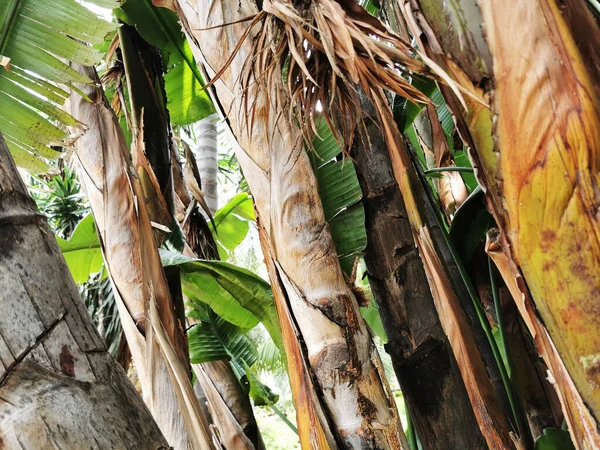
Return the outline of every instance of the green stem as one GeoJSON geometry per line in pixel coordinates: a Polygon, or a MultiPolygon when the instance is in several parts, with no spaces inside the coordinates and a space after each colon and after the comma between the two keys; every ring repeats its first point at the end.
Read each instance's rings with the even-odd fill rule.
{"type": "Polygon", "coordinates": [[[529,449],[533,448],[533,440],[524,409],[519,397],[515,396],[518,392],[518,388],[514,382],[514,371],[509,347],[507,344],[506,333],[504,324],[503,315],[494,268],[494,264],[488,255],[489,274],[492,293],[496,315],[497,323],[500,335],[500,342],[504,350],[506,357],[506,368],[510,374],[507,381],[511,385],[511,389],[507,391],[511,408],[521,440],[525,448],[529,449]]]}
{"type": "Polygon", "coordinates": [[[269,405],[269,406],[280,418],[288,427],[298,435],[298,430],[296,426],[287,418],[285,414],[281,411],[274,405],[269,405]]]}
{"type": "Polygon", "coordinates": [[[404,404],[406,417],[407,421],[407,428],[406,435],[410,450],[418,450],[418,446],[417,442],[416,431],[409,412],[406,402],[404,404]]]}
{"type": "Polygon", "coordinates": [[[472,173],[474,172],[473,168],[467,167],[443,167],[439,168],[434,168],[423,171],[425,175],[428,175],[441,172],[455,172],[468,173],[472,173]]]}
{"type": "Polygon", "coordinates": [[[19,8],[20,0],[11,0],[7,8],[6,14],[4,20],[0,29],[0,55],[3,55],[5,49],[8,42],[7,38],[11,30],[19,8]]]}

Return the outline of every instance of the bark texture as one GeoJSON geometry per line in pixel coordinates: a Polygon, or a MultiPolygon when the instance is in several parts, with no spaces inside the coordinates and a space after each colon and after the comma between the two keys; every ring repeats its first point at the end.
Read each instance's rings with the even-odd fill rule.
{"type": "MultiPolygon", "coordinates": [[[[228,360],[218,360],[191,366],[198,377],[194,387],[201,403],[205,402],[213,424],[216,428],[220,443],[225,449],[232,450],[250,449],[264,450],[264,444],[257,424],[249,397],[244,391],[233,370],[228,360]]],[[[219,260],[219,253],[211,231],[205,219],[196,206],[191,205],[195,209],[188,218],[184,231],[185,238],[189,246],[183,251],[189,256],[207,260],[219,260]]],[[[181,187],[177,190],[178,202],[187,210],[193,201],[182,179],[174,185],[181,187]]],[[[174,159],[173,167],[175,176],[181,173],[179,159],[174,159]]],[[[195,319],[188,317],[188,324],[196,323],[195,319]]]]}
{"type": "MultiPolygon", "coordinates": [[[[245,101],[239,79],[250,50],[250,40],[245,40],[231,66],[215,84],[218,100],[240,145],[236,150],[236,155],[252,190],[261,222],[261,237],[272,282],[290,364],[290,373],[298,415],[300,438],[304,448],[382,449],[407,448],[392,395],[386,383],[380,360],[365,324],[360,316],[357,302],[344,279],[318,194],[316,182],[308,156],[304,150],[300,131],[285,117],[288,107],[280,80],[276,81],[270,98],[251,87],[245,101]],[[249,110],[250,104],[254,109],[254,115],[249,110]]],[[[249,25],[242,23],[206,30],[207,27],[233,23],[256,13],[256,6],[250,2],[192,1],[181,0],[179,4],[187,31],[193,35],[192,43],[200,60],[206,62],[206,69],[211,77],[222,67],[249,25]]]]}
{"type": "Polygon", "coordinates": [[[595,448],[598,444],[597,420],[600,415],[600,339],[597,332],[600,316],[596,299],[600,283],[600,255],[598,215],[598,171],[600,164],[600,104],[598,94],[597,49],[587,46],[598,39],[582,40],[583,27],[587,36],[597,36],[598,29],[582,1],[570,2],[564,17],[555,0],[496,2],[465,0],[446,8],[441,1],[423,0],[418,2],[421,8],[422,29],[434,31],[427,36],[438,56],[449,55],[448,67],[463,86],[478,95],[489,107],[469,101],[467,114],[455,109],[457,117],[463,116],[462,133],[472,150],[481,183],[487,188],[489,206],[501,231],[499,242],[509,262],[504,276],[516,277],[520,284],[515,299],[541,353],[554,375],[569,427],[579,448],[595,448]],[[528,288],[543,322],[539,322],[529,301],[528,288]],[[461,48],[464,42],[477,42],[477,52],[461,48]],[[546,340],[544,324],[551,338],[546,340]],[[446,23],[456,23],[457,27],[448,27],[446,23]],[[561,369],[563,362],[568,374],[561,369]]]}
{"type": "Polygon", "coordinates": [[[24,187],[3,139],[0,134],[0,440],[0,449],[14,450],[31,449],[167,449],[167,444],[154,420],[122,370],[107,351],[79,295],[51,231],[24,187]]]}
{"type": "MultiPolygon", "coordinates": [[[[88,196],[99,234],[107,266],[115,287],[115,296],[124,330],[142,387],[144,399],[169,442],[176,449],[212,449],[212,440],[206,419],[202,415],[189,378],[189,368],[184,329],[177,319],[174,305],[158,253],[139,178],[135,174],[124,138],[113,111],[108,104],[101,87],[88,85],[79,87],[93,102],[85,100],[74,92],[69,99],[69,112],[90,129],[76,141],[76,155],[79,165],[79,178],[88,196]]],[[[93,68],[77,67],[91,79],[99,81],[93,68]]]]}
{"type": "MultiPolygon", "coordinates": [[[[352,151],[358,177],[363,192],[368,242],[365,258],[371,287],[388,339],[386,349],[390,355],[420,441],[426,449],[484,449],[486,445],[478,426],[452,350],[439,321],[421,258],[415,246],[411,227],[401,194],[393,175],[387,148],[379,128],[372,120],[365,118],[369,145],[358,139],[352,151]]],[[[366,100],[362,104],[364,111],[373,113],[366,100]]]]}
{"type": "Polygon", "coordinates": [[[218,117],[214,114],[199,121],[194,124],[194,130],[196,138],[196,144],[194,153],[202,184],[201,186],[206,203],[211,212],[214,213],[218,208],[217,182],[218,160],[217,131],[216,125],[218,117]]]}

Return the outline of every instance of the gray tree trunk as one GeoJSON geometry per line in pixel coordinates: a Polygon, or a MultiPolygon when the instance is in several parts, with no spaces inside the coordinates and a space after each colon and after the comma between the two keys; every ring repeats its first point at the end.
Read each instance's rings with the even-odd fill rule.
{"type": "Polygon", "coordinates": [[[115,360],[109,355],[82,302],[52,233],[27,193],[3,139],[0,134],[0,449],[30,450],[49,449],[124,449],[164,449],[168,448],[155,421],[115,360]]]}
{"type": "Polygon", "coordinates": [[[199,171],[202,185],[201,187],[205,197],[206,203],[213,214],[218,208],[217,178],[218,162],[217,131],[216,123],[218,118],[216,114],[214,114],[195,123],[196,146],[194,150],[194,154],[199,171]]]}

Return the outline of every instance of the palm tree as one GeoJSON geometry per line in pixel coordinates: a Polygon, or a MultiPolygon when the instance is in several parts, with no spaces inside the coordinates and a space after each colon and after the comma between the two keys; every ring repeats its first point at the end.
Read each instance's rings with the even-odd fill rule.
{"type": "Polygon", "coordinates": [[[365,324],[359,313],[357,300],[345,281],[323,211],[310,161],[304,150],[301,132],[286,114],[278,115],[277,111],[286,111],[287,105],[280,80],[275,77],[271,81],[274,94],[270,97],[252,87],[243,96],[237,81],[242,75],[245,60],[251,53],[250,41],[240,41],[247,25],[233,25],[220,29],[219,25],[238,21],[256,13],[255,4],[243,3],[240,9],[223,2],[210,4],[201,2],[183,14],[191,30],[217,26],[218,30],[203,33],[199,49],[207,67],[224,67],[230,52],[239,41],[241,47],[230,70],[224,72],[215,84],[219,102],[228,114],[229,123],[240,145],[235,153],[255,197],[262,243],[274,291],[288,355],[294,397],[298,412],[298,425],[301,441],[306,447],[323,448],[408,448],[406,443],[378,355],[365,324]],[[207,45],[217,40],[223,44],[223,49],[207,45]],[[248,105],[254,106],[252,112],[247,109],[248,105]]]}
{"type": "MultiPolygon", "coordinates": [[[[595,330],[598,315],[594,306],[599,276],[596,218],[590,214],[597,202],[593,193],[597,182],[598,125],[600,121],[597,65],[592,63],[598,50],[580,38],[582,32],[597,44],[599,27],[583,1],[570,2],[561,10],[555,1],[505,2],[500,10],[488,2],[460,1],[456,9],[448,8],[443,19],[437,13],[442,6],[436,1],[418,1],[423,23],[412,21],[415,27],[431,30],[423,45],[431,56],[437,58],[475,99],[467,98],[468,110],[453,110],[479,170],[479,181],[488,191],[488,203],[501,233],[490,247],[508,285],[513,287],[513,296],[554,378],[566,420],[578,446],[591,448],[600,445],[596,424],[600,414],[597,363],[594,357],[600,346],[595,330]],[[459,20],[462,26],[447,27],[459,20]],[[539,311],[543,323],[534,312],[534,307],[539,311]],[[458,43],[469,42],[468,49],[458,43]]],[[[405,11],[410,19],[419,14],[409,8],[405,11]]]]}
{"type": "MultiPolygon", "coordinates": [[[[412,160],[400,140],[385,97],[379,86],[405,94],[408,92],[420,100],[403,82],[384,70],[388,70],[392,56],[385,53],[388,50],[377,44],[363,49],[367,44],[356,34],[356,27],[368,27],[370,34],[379,26],[359,11],[359,9],[340,3],[318,2],[302,5],[285,1],[263,2],[261,13],[256,13],[253,5],[244,3],[232,8],[223,7],[220,3],[211,3],[211,10],[220,7],[218,14],[207,15],[204,2],[178,2],[188,32],[195,37],[194,41],[209,74],[219,79],[214,83],[217,97],[243,150],[237,154],[257,199],[257,207],[264,221],[265,241],[279,266],[272,268],[272,280],[279,278],[286,285],[282,257],[277,254],[288,255],[278,242],[278,238],[286,235],[277,228],[278,220],[288,212],[286,202],[299,202],[274,192],[275,186],[296,192],[296,185],[283,184],[276,171],[287,160],[279,160],[281,152],[276,135],[282,132],[286,143],[294,145],[297,138],[293,126],[273,118],[290,110],[297,114],[295,119],[308,129],[314,120],[315,101],[319,100],[323,108],[339,107],[338,110],[330,112],[330,120],[336,121],[336,114],[352,116],[352,94],[347,94],[355,88],[340,77],[343,75],[361,86],[375,106],[379,121],[384,132],[396,180],[404,198],[417,246],[422,256],[442,326],[449,337],[480,427],[491,448],[513,448],[502,413],[496,408],[494,396],[487,385],[487,375],[477,353],[469,323],[461,316],[461,306],[442,265],[426,223],[422,194],[418,194],[417,184],[419,183],[412,169],[412,160]],[[202,44],[220,37],[220,50],[225,49],[226,58],[212,52],[202,44]],[[268,155],[255,150],[263,134],[266,142],[262,147],[269,145],[272,152],[268,155]],[[287,70],[287,91],[277,84],[284,68],[287,70]],[[313,21],[313,29],[319,29],[320,37],[313,36],[310,28],[303,28],[307,22],[313,21]],[[378,72],[371,67],[378,59],[385,64],[378,72]],[[252,28],[255,24],[265,24],[261,35],[252,28]],[[328,31],[329,21],[340,27],[328,31]],[[318,64],[315,61],[320,51],[324,56],[318,64]],[[364,50],[353,53],[352,45],[364,50]],[[348,40],[343,40],[348,26],[348,40]],[[261,91],[255,85],[262,85],[265,88],[261,91]],[[238,22],[250,21],[248,26],[238,22]],[[241,87],[235,83],[241,79],[241,87]],[[337,79],[337,85],[330,78],[337,79]],[[216,26],[218,31],[209,28],[216,26]]],[[[516,58],[520,50],[505,45],[497,24],[509,24],[514,27],[519,22],[509,13],[498,13],[490,5],[482,5],[483,21],[479,15],[479,5],[463,2],[466,6],[451,12],[459,17],[451,16],[456,23],[465,23],[479,34],[469,41],[472,45],[470,58],[465,61],[462,55],[456,59],[463,65],[464,73],[457,69],[457,63],[439,58],[437,63],[430,57],[442,45],[447,46],[446,53],[452,55],[452,50],[458,51],[463,40],[461,26],[449,27],[445,16],[438,13],[446,8],[435,2],[423,2],[425,17],[430,17],[434,25],[423,23],[419,29],[409,4],[401,5],[410,31],[417,38],[420,54],[430,69],[412,63],[401,53],[395,53],[393,57],[412,70],[426,73],[429,70],[445,80],[449,87],[443,87],[443,91],[450,106],[460,104],[456,99],[469,107],[465,122],[458,127],[467,142],[471,134],[470,148],[476,149],[481,158],[474,161],[484,169],[481,182],[491,189],[491,205],[503,205],[495,208],[496,220],[502,228],[514,223],[515,217],[503,215],[496,209],[507,207],[502,199],[502,189],[516,189],[519,186],[518,177],[514,184],[507,184],[505,173],[500,178],[495,171],[499,170],[491,156],[494,146],[490,144],[492,135],[489,133],[491,120],[487,103],[471,83],[479,83],[484,77],[490,77],[492,61],[495,64],[499,57],[486,54],[485,41],[481,36],[482,23],[494,31],[488,34],[488,40],[493,40],[492,45],[516,58]],[[459,86],[440,70],[439,60],[450,66],[450,72],[459,81],[459,86]],[[502,188],[485,180],[486,175],[492,179],[503,179],[502,188]],[[487,153],[476,146],[478,139],[487,153]],[[427,40],[422,36],[427,29],[427,40]]],[[[596,442],[595,420],[588,415],[580,400],[579,405],[563,371],[560,370],[560,360],[553,359],[551,344],[545,343],[544,330],[540,323],[536,329],[530,312],[523,315],[530,325],[530,330],[546,350],[542,352],[550,366],[555,366],[562,385],[563,407],[570,420],[571,427],[583,427],[583,432],[578,433],[578,442],[596,442]]],[[[538,2],[541,13],[537,13],[540,23],[537,33],[548,40],[554,26],[560,33],[553,33],[565,49],[564,54],[574,55],[572,78],[582,79],[584,85],[590,81],[581,57],[578,57],[568,27],[564,26],[554,2],[538,2]]],[[[525,236],[525,242],[516,239],[522,228],[502,230],[512,237],[501,241],[510,256],[520,245],[530,245],[527,258],[539,258],[539,249],[545,247],[531,237],[540,229],[542,215],[527,224],[532,233],[525,236]]],[[[571,370],[586,371],[588,377],[594,377],[593,362],[588,358],[595,354],[593,337],[585,340],[589,352],[580,352],[568,357],[571,348],[577,349],[583,342],[574,334],[570,345],[562,347],[562,356],[569,367],[570,361],[580,361],[577,367],[571,366],[571,370]]],[[[597,123],[595,91],[591,84],[586,87],[587,96],[582,103],[590,110],[581,123],[597,123]]],[[[537,273],[536,283],[540,284],[549,268],[538,262],[529,263],[527,259],[515,261],[537,273]]],[[[582,13],[580,5],[568,7],[566,15],[572,22],[576,16],[583,23],[592,23],[590,20],[582,20],[587,13],[582,13]]],[[[509,140],[516,136],[534,143],[537,136],[524,130],[522,135],[513,136],[507,127],[504,138],[509,140]]],[[[492,111],[501,106],[508,108],[513,105],[506,99],[518,97],[508,95],[492,104],[492,111]]],[[[529,17],[536,14],[531,5],[521,7],[522,17],[529,17]]],[[[521,168],[520,158],[512,157],[503,166],[521,168]]],[[[566,102],[563,114],[580,109],[579,104],[566,102]]],[[[595,383],[585,384],[580,376],[579,387],[584,395],[595,383]]],[[[592,270],[592,258],[574,266],[592,270]]],[[[578,320],[594,320],[590,313],[572,316],[578,320]]],[[[507,62],[505,67],[517,67],[526,71],[528,65],[507,62]]],[[[505,271],[505,280],[510,287],[516,284],[510,280],[514,275],[505,271]]],[[[519,209],[519,202],[510,196],[515,215],[519,209]]],[[[589,293],[589,284],[582,293],[590,301],[595,297],[589,293]]],[[[563,314],[560,324],[574,323],[563,314]]],[[[395,41],[396,49],[402,51],[405,44],[395,41]]],[[[551,130],[553,123],[544,122],[544,130],[551,130]]],[[[594,134],[584,135],[595,146],[594,134]]],[[[382,40],[394,40],[382,30],[382,40]]],[[[585,322],[585,329],[592,333],[594,326],[585,322]]],[[[511,131],[524,124],[511,122],[511,131]]],[[[563,277],[570,272],[566,268],[560,271],[563,277]]],[[[486,84],[485,88],[491,92],[494,84],[486,84]]],[[[400,16],[394,18],[401,24],[405,19],[400,16]]],[[[523,79],[526,72],[514,72],[523,79]]],[[[548,85],[549,93],[553,85],[551,77],[548,85]]],[[[463,113],[454,108],[457,118],[463,113]]],[[[592,125],[588,129],[581,125],[582,130],[598,128],[592,125]]],[[[544,95],[542,89],[535,93],[539,96],[544,95]]],[[[302,157],[294,154],[295,163],[302,157]]],[[[308,290],[300,285],[300,293],[308,290]]],[[[553,333],[553,325],[550,323],[549,333],[553,333]]],[[[497,134],[496,146],[502,136],[497,134]]],[[[513,80],[512,87],[521,85],[513,80]]],[[[532,91],[540,86],[531,84],[532,91]]],[[[565,291],[567,279],[561,285],[565,291]]],[[[593,407],[592,397],[586,397],[593,407]]],[[[298,178],[306,186],[306,179],[298,178]]],[[[568,249],[560,246],[560,253],[568,249]]],[[[515,178],[519,172],[510,172],[515,178]]],[[[550,59],[542,61],[548,66],[550,59]]],[[[297,262],[301,254],[295,253],[297,262]]],[[[586,159],[583,164],[593,164],[586,159]]],[[[285,243],[294,242],[289,237],[285,243]]],[[[557,252],[551,258],[556,261],[557,252]]],[[[543,97],[550,102],[550,96],[543,97]]],[[[504,117],[511,117],[506,111],[504,117]]],[[[594,229],[583,227],[590,232],[594,229]]],[[[593,178],[588,185],[593,185],[593,178]]]]}
{"type": "Polygon", "coordinates": [[[209,210],[213,213],[218,209],[217,180],[218,158],[216,115],[212,115],[202,119],[194,124],[194,131],[196,139],[196,144],[194,152],[202,183],[201,187],[209,210]]]}
{"type": "MultiPolygon", "coordinates": [[[[224,394],[235,382],[230,365],[217,363],[197,369],[209,407],[202,409],[191,391],[179,277],[191,289],[186,272],[209,263],[171,254],[166,278],[154,243],[164,241],[166,228],[177,231],[182,220],[189,244],[205,257],[216,249],[203,220],[195,230],[185,218],[191,199],[170,148],[169,114],[174,123],[186,125],[215,112],[206,95],[209,91],[254,197],[260,239],[274,294],[298,416],[299,433],[303,448],[419,448],[476,448],[511,449],[571,445],[567,433],[558,429],[564,416],[576,449],[599,448],[595,293],[598,280],[595,210],[599,113],[598,26],[582,0],[561,4],[556,0],[510,1],[500,7],[488,0],[389,2],[326,0],[207,1],[155,2],[178,12],[190,43],[147,1],[130,1],[118,10],[121,53],[135,57],[135,29],[165,53],[150,49],[152,66],[126,64],[132,113],[134,170],[121,132],[100,88],[80,83],[97,79],[93,70],[65,68],[53,55],[87,65],[99,61],[97,52],[80,41],[99,43],[112,26],[98,23],[89,30],[68,26],[69,17],[94,21],[79,5],[52,22],[53,9],[37,15],[29,0],[0,9],[0,54],[0,96],[0,125],[18,164],[40,174],[50,169],[43,160],[61,157],[52,145],[69,138],[59,123],[80,134],[84,122],[89,129],[76,143],[82,183],[88,191],[144,395],[169,442],[179,448],[212,448],[229,424],[246,446],[249,435],[237,429],[243,422],[224,394]],[[355,280],[363,250],[372,290],[413,424],[406,441],[371,331],[359,313],[370,300],[355,280]],[[75,88],[68,116],[56,107],[67,94],[57,81],[75,88]],[[33,40],[34,59],[26,58],[25,40],[33,40]],[[162,62],[169,66],[163,92],[160,79],[162,62]],[[206,92],[196,89],[205,78],[212,80],[206,92]],[[44,33],[30,32],[37,22],[44,24],[44,33]]],[[[211,296],[192,313],[206,323],[222,323],[228,312],[211,296]]],[[[205,363],[212,348],[201,322],[190,333],[194,356],[205,363]]],[[[250,312],[281,340],[268,294],[250,312]]],[[[194,200],[206,204],[189,151],[186,177],[195,182],[194,200]]],[[[244,334],[234,325],[236,341],[244,346],[244,334]]],[[[116,6],[113,0],[92,0],[97,4],[116,6]]]]}
{"type": "MultiPolygon", "coordinates": [[[[207,418],[203,416],[189,379],[189,359],[183,325],[179,321],[155,243],[151,224],[139,179],[132,176],[133,168],[121,129],[100,86],[81,85],[82,92],[99,100],[94,105],[78,94],[72,94],[69,103],[69,113],[92,128],[77,141],[75,149],[83,186],[88,196],[98,230],[109,272],[115,286],[115,294],[123,327],[140,380],[145,400],[167,439],[179,449],[192,448],[211,449],[212,445],[207,418]]],[[[83,73],[100,84],[94,68],[77,67],[83,73]]],[[[143,181],[153,180],[150,168],[143,181]]],[[[144,145],[140,137],[137,145],[144,145]]]]}
{"type": "Polygon", "coordinates": [[[38,214],[34,203],[27,193],[3,138],[0,133],[0,214],[2,226],[0,245],[3,255],[0,264],[0,304],[2,311],[0,323],[0,444],[6,449],[29,448],[50,448],[71,449],[75,448],[130,449],[166,448],[167,444],[156,423],[121,369],[108,353],[85,308],[48,226],[38,214]]]}

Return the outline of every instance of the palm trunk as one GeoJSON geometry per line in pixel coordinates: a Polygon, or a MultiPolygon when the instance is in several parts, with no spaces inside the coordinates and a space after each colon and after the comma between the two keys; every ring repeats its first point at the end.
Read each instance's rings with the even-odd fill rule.
{"type": "MultiPolygon", "coordinates": [[[[212,361],[192,366],[198,380],[194,386],[201,402],[205,402],[210,413],[213,423],[218,429],[221,442],[225,449],[236,450],[244,448],[251,449],[264,450],[264,445],[249,397],[243,390],[228,361],[212,361]]],[[[210,260],[220,260],[218,250],[211,231],[205,219],[194,205],[195,210],[191,213],[183,230],[189,249],[189,256],[210,260]]],[[[173,173],[178,201],[185,211],[193,200],[185,184],[182,174],[182,170],[177,155],[173,160],[173,173]]],[[[188,318],[188,323],[194,323],[194,319],[188,318]]]]}
{"type": "MultiPolygon", "coordinates": [[[[424,449],[481,449],[486,445],[473,412],[454,354],[438,318],[422,262],[416,249],[406,209],[398,186],[393,177],[390,160],[384,140],[377,125],[366,121],[369,149],[360,141],[351,152],[364,197],[368,244],[365,257],[371,286],[388,339],[386,348],[389,352],[409,410],[424,449]]],[[[360,103],[366,115],[375,115],[367,100],[360,103]]]]}
{"type": "MultiPolygon", "coordinates": [[[[100,86],[81,86],[82,91],[96,102],[92,104],[73,92],[69,103],[70,113],[90,128],[76,143],[76,154],[79,165],[79,178],[88,196],[103,248],[104,256],[113,282],[121,320],[140,380],[145,400],[170,444],[177,449],[212,449],[212,440],[206,419],[201,415],[200,408],[190,383],[188,357],[185,344],[186,340],[182,324],[178,321],[156,246],[140,180],[132,175],[133,168],[122,132],[100,86]]],[[[98,78],[93,68],[77,68],[98,83],[98,78]]]]}
{"type": "Polygon", "coordinates": [[[213,213],[218,209],[217,174],[218,168],[218,153],[217,138],[216,115],[212,115],[197,122],[194,126],[196,141],[194,153],[199,172],[202,185],[201,187],[209,210],[213,213]]]}
{"type": "MultiPolygon", "coordinates": [[[[283,98],[281,81],[275,78],[271,98],[259,93],[251,86],[244,102],[238,81],[250,51],[247,39],[234,59],[234,64],[215,84],[218,100],[223,110],[228,112],[229,123],[242,148],[236,148],[236,155],[253,192],[260,222],[260,232],[275,296],[289,361],[290,376],[297,408],[300,439],[304,448],[377,449],[407,448],[392,395],[387,384],[377,352],[364,322],[360,316],[356,299],[345,282],[324,215],[310,161],[303,148],[300,130],[287,119],[287,103],[283,98]],[[254,106],[256,114],[250,115],[249,104],[254,106]]],[[[246,24],[229,25],[208,31],[198,31],[210,26],[227,24],[256,14],[256,5],[245,2],[233,4],[203,1],[196,2],[180,1],[185,28],[195,37],[192,45],[205,62],[211,76],[224,64],[246,28],[246,24]]]]}
{"type": "MultiPolygon", "coordinates": [[[[167,205],[176,203],[174,189],[176,185],[183,198],[179,198],[186,210],[191,200],[182,178],[175,183],[175,172],[181,178],[181,169],[177,160],[172,158],[171,152],[170,125],[167,119],[168,113],[160,99],[165,97],[161,58],[156,49],[144,41],[133,27],[123,26],[119,30],[119,34],[130,93],[130,99],[135,125],[134,140],[144,143],[144,152],[136,151],[134,160],[139,173],[151,220],[172,228],[179,227],[167,205]]],[[[249,399],[240,386],[229,363],[209,362],[194,368],[198,376],[198,381],[208,403],[209,418],[217,429],[218,446],[230,450],[262,448],[262,441],[249,399]]],[[[188,219],[188,223],[194,222],[197,227],[187,227],[189,231],[202,236],[185,236],[188,241],[207,243],[201,250],[206,259],[218,259],[215,242],[204,218],[199,215],[188,219]],[[211,248],[215,254],[209,255],[211,248]]],[[[184,322],[184,301],[181,288],[179,267],[171,266],[165,269],[172,298],[184,322]]],[[[202,131],[206,149],[214,154],[213,190],[216,195],[216,128],[209,122],[204,122],[206,130],[202,131]]],[[[207,194],[204,190],[204,196],[208,203],[207,194]]]]}
{"type": "Polygon", "coordinates": [[[600,283],[600,263],[599,228],[596,215],[600,137],[600,102],[598,96],[598,71],[594,64],[587,65],[597,51],[575,38],[586,28],[586,36],[598,36],[598,27],[589,18],[583,2],[570,2],[565,21],[555,0],[497,2],[464,0],[450,8],[443,8],[443,2],[424,0],[418,2],[422,10],[423,29],[431,30],[428,40],[439,45],[439,51],[453,59],[447,65],[462,85],[482,98],[489,108],[468,100],[469,112],[454,111],[462,121],[463,137],[469,142],[482,184],[487,188],[488,202],[502,233],[499,241],[508,260],[504,276],[521,278],[515,299],[556,381],[569,427],[579,448],[598,446],[597,420],[600,416],[600,340],[597,331],[600,314],[597,307],[597,287],[600,283]],[[552,343],[545,338],[545,330],[532,311],[525,283],[561,358],[557,358],[552,343]],[[569,375],[561,370],[563,361],[569,375]]]}
{"type": "Polygon", "coordinates": [[[0,447],[4,449],[43,448],[67,449],[84,448],[113,449],[136,449],[163,448],[167,445],[151,415],[127,379],[123,371],[108,353],[83,304],[49,228],[37,211],[22,182],[3,139],[0,134],[0,254],[0,303],[2,310],[0,317],[0,447]]]}

